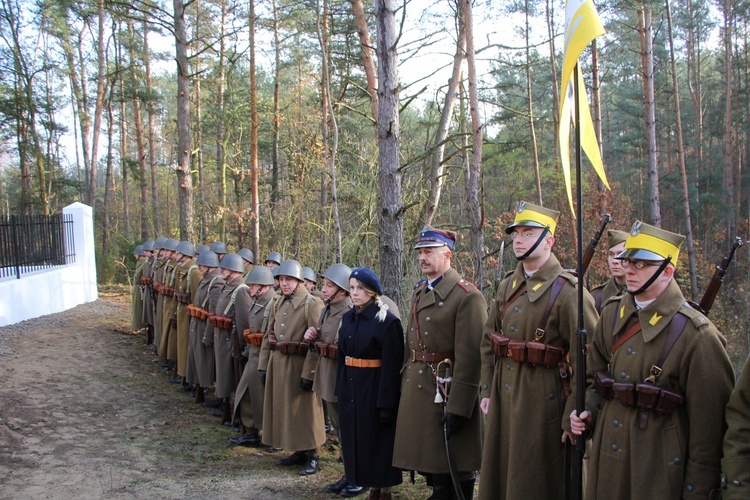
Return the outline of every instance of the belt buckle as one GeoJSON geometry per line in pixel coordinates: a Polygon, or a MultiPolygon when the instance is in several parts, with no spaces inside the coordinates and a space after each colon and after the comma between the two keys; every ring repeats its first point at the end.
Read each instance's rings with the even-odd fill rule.
{"type": "Polygon", "coordinates": [[[412,349],[411,352],[411,360],[412,362],[416,362],[417,361],[416,354],[416,350],[412,349]]]}

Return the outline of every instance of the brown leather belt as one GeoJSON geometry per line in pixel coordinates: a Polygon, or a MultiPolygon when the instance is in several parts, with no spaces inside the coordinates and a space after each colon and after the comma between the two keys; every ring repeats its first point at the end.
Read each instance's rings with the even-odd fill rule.
{"type": "Polygon", "coordinates": [[[527,363],[532,366],[542,365],[551,368],[556,367],[565,357],[565,352],[563,348],[550,345],[535,341],[526,341],[511,339],[499,333],[489,333],[493,352],[498,359],[503,358],[510,357],[515,361],[521,363],[527,363]]]}
{"type": "Polygon", "coordinates": [[[382,359],[363,359],[346,356],[345,359],[345,365],[347,366],[361,368],[378,368],[382,366],[382,359]]]}
{"type": "Polygon", "coordinates": [[[435,363],[443,361],[446,359],[454,360],[455,358],[454,352],[435,353],[429,352],[416,351],[412,349],[411,352],[411,361],[414,362],[435,363]]]}
{"type": "Polygon", "coordinates": [[[338,345],[334,343],[316,342],[315,345],[316,350],[319,356],[334,360],[338,359],[337,358],[338,352],[338,345]]]}
{"type": "Polygon", "coordinates": [[[302,342],[275,342],[270,345],[271,349],[279,352],[286,355],[306,355],[309,351],[309,344],[302,342]]]}

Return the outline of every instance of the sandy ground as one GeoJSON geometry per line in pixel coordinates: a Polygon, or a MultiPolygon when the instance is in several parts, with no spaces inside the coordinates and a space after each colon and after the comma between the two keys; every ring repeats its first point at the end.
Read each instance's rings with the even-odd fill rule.
{"type": "MultiPolygon", "coordinates": [[[[321,471],[312,477],[299,477],[295,468],[281,468],[274,462],[285,454],[272,454],[260,449],[230,447],[226,439],[237,435],[233,429],[221,426],[205,407],[196,404],[175,385],[168,384],[153,351],[145,347],[145,336],[128,334],[129,298],[122,290],[102,290],[98,301],[60,313],[0,328],[0,498],[199,498],[204,499],[233,497],[259,499],[333,498],[322,491],[325,485],[338,479],[344,470],[330,441],[322,452],[321,471]]],[[[394,491],[396,498],[426,498],[430,492],[420,480],[416,485],[404,485],[394,491]]]]}

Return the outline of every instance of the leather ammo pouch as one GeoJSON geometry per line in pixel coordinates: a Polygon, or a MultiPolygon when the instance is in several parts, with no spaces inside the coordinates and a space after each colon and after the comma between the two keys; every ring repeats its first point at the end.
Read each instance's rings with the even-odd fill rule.
{"type": "Polygon", "coordinates": [[[197,314],[195,310],[198,307],[192,304],[188,304],[187,308],[188,314],[191,317],[197,317],[197,314]]]}
{"type": "Polygon", "coordinates": [[[162,293],[167,296],[174,296],[175,292],[173,288],[164,287],[162,290],[162,293]]]}
{"type": "Polygon", "coordinates": [[[209,316],[209,320],[213,326],[220,328],[226,329],[230,329],[232,325],[233,319],[229,317],[215,315],[210,317],[209,316]]]}
{"type": "Polygon", "coordinates": [[[635,399],[634,384],[630,382],[615,382],[612,384],[614,397],[618,399],[623,406],[628,407],[635,407],[635,399]]]}
{"type": "Polygon", "coordinates": [[[646,412],[655,410],[660,396],[661,389],[656,385],[649,383],[638,383],[634,385],[637,393],[637,405],[640,410],[646,412]]]}
{"type": "Polygon", "coordinates": [[[613,386],[615,379],[607,370],[598,370],[594,372],[594,378],[595,390],[602,400],[610,400],[614,397],[613,386]]]}
{"type": "Polygon", "coordinates": [[[540,342],[532,341],[528,341],[526,344],[527,356],[527,362],[533,366],[538,365],[542,365],[548,367],[553,367],[557,365],[563,357],[565,349],[540,342]]]}
{"type": "Polygon", "coordinates": [[[141,279],[141,284],[146,285],[148,285],[152,283],[153,281],[153,279],[149,277],[142,276],[141,279]]]}
{"type": "Polygon", "coordinates": [[[249,328],[243,331],[243,335],[245,339],[246,343],[250,344],[254,346],[261,346],[264,335],[263,333],[252,333],[249,328]]]}
{"type": "Polygon", "coordinates": [[[671,413],[675,408],[684,402],[684,397],[680,392],[671,390],[669,389],[661,388],[661,392],[657,404],[656,402],[655,412],[659,415],[663,415],[671,413]]]}
{"type": "Polygon", "coordinates": [[[335,360],[338,354],[338,344],[330,344],[323,342],[316,342],[315,345],[316,350],[319,356],[335,360]]]}
{"type": "Polygon", "coordinates": [[[496,357],[501,358],[508,357],[508,345],[510,340],[511,339],[497,332],[488,333],[491,341],[492,351],[496,357]]]}
{"type": "Polygon", "coordinates": [[[176,301],[183,304],[190,304],[190,293],[184,293],[175,291],[174,294],[176,301]]]}
{"type": "Polygon", "coordinates": [[[508,348],[510,357],[515,361],[519,363],[525,363],[527,360],[527,356],[526,341],[510,339],[508,344],[508,348]]]}
{"type": "Polygon", "coordinates": [[[277,342],[275,345],[275,349],[281,353],[287,355],[305,355],[309,350],[308,344],[300,342],[277,342]]]}

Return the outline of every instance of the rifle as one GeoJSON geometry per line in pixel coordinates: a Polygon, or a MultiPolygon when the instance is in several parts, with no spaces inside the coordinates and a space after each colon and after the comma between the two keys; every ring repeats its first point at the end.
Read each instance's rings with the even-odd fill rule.
{"type": "MultiPolygon", "coordinates": [[[[607,213],[601,219],[599,228],[589,242],[583,256],[582,265],[583,273],[585,274],[595,253],[595,251],[600,241],[606,226],[612,221],[611,215],[607,213]]],[[[581,280],[583,277],[580,277],[581,280]]]]}
{"type": "Polygon", "coordinates": [[[740,237],[736,236],[734,241],[728,253],[716,267],[709,283],[699,304],[690,303],[701,312],[707,316],[717,296],[726,274],[730,263],[736,250],[744,244],[740,237]]]}

